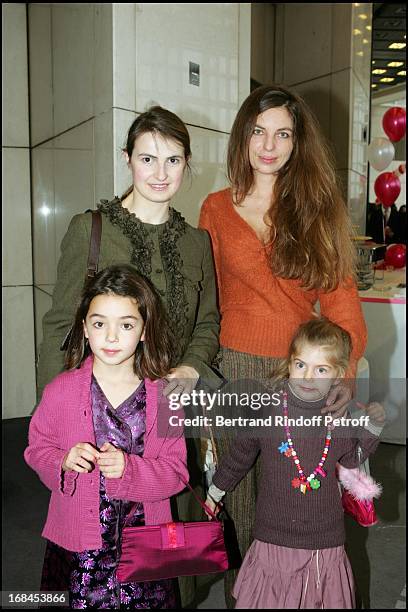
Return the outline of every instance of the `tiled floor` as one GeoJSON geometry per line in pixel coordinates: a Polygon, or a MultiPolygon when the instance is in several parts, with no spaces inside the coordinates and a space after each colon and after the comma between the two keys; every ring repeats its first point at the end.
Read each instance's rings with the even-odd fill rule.
{"type": "MultiPolygon", "coordinates": [[[[383,609],[406,608],[405,573],[405,525],[405,463],[406,447],[382,443],[370,462],[372,475],[383,484],[384,492],[376,506],[379,522],[376,526],[365,529],[346,519],[348,551],[360,592],[364,609],[383,609]]],[[[38,590],[44,550],[44,543],[40,535],[48,504],[48,492],[35,475],[25,464],[22,455],[26,442],[28,418],[3,420],[3,539],[2,590],[38,590]]],[[[193,607],[200,609],[225,609],[222,578],[216,577],[209,591],[200,593],[193,607]]]]}

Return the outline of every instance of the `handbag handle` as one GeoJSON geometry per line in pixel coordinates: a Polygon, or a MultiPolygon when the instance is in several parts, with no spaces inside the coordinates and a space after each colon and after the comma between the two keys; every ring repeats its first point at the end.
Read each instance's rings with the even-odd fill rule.
{"type": "Polygon", "coordinates": [[[180,480],[188,487],[193,495],[205,512],[209,514],[213,519],[219,520],[217,516],[205,503],[196,493],[189,483],[189,482],[185,481],[180,475],[180,480]]]}
{"type": "MultiPolygon", "coordinates": [[[[189,483],[189,482],[185,481],[181,476],[179,476],[184,485],[186,485],[190,490],[200,505],[204,510],[206,512],[214,519],[218,521],[219,520],[217,516],[200,498],[196,493],[189,483]]],[[[136,502],[132,507],[128,515],[127,515],[123,526],[126,527],[127,522],[128,522],[135,512],[138,504],[141,502],[136,502]]]]}
{"type": "Polygon", "coordinates": [[[91,233],[88,257],[87,266],[87,278],[93,278],[97,274],[99,258],[101,238],[102,229],[102,225],[101,212],[98,210],[92,210],[92,222],[91,233]]]}
{"type": "MultiPolygon", "coordinates": [[[[101,212],[98,210],[89,210],[92,214],[92,220],[90,241],[88,254],[86,280],[94,277],[98,273],[98,268],[100,248],[102,228],[102,221],[101,212]]],[[[64,338],[60,346],[60,350],[63,351],[67,350],[72,336],[73,324],[72,324],[64,338]]]]}

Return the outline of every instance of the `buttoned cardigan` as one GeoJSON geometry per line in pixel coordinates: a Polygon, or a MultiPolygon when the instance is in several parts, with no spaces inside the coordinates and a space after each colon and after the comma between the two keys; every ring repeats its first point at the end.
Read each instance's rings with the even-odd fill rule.
{"type": "MultiPolygon", "coordinates": [[[[68,550],[81,551],[101,548],[102,544],[99,516],[100,495],[99,490],[100,472],[97,464],[93,471],[86,473],[62,470],[62,462],[67,452],[79,442],[87,442],[95,446],[95,437],[92,418],[91,383],[93,360],[91,355],[80,368],[60,374],[46,387],[41,401],[31,420],[29,431],[29,444],[24,453],[25,461],[37,472],[42,482],[52,491],[48,513],[42,536],[68,550]]],[[[168,419],[169,413],[168,401],[162,394],[163,382],[146,380],[146,421],[145,446],[143,456],[125,454],[126,464],[122,478],[106,479],[106,492],[109,498],[143,502],[146,525],[165,523],[171,521],[170,497],[181,491],[189,477],[186,465],[186,445],[181,429],[170,428],[168,419]]]]}

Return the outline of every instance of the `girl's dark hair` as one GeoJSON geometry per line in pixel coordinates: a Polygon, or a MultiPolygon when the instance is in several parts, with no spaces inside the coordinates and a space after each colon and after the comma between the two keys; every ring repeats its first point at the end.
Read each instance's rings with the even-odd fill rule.
{"type": "Polygon", "coordinates": [[[142,276],[130,265],[113,265],[98,273],[94,278],[88,280],[84,286],[77,311],[69,344],[66,354],[65,363],[66,368],[71,369],[78,368],[91,352],[88,344],[85,340],[83,325],[93,299],[100,295],[111,295],[127,297],[135,300],[144,323],[145,341],[139,343],[135,351],[134,370],[139,378],[159,379],[167,374],[172,364],[174,344],[167,318],[162,302],[151,282],[142,276]]]}
{"type": "Polygon", "coordinates": [[[274,274],[283,278],[300,280],[305,290],[316,289],[331,291],[353,274],[355,267],[355,251],[352,240],[352,228],[347,209],[337,183],[333,158],[312,112],[301,97],[281,86],[260,86],[254,90],[243,103],[232,126],[227,155],[227,170],[233,193],[234,203],[240,205],[254,184],[254,176],[249,157],[249,145],[258,115],[272,108],[286,108],[293,121],[294,129],[294,146],[290,158],[278,174],[274,187],[273,195],[267,215],[270,226],[270,241],[273,246],[269,254],[271,268],[274,274]]]}
{"type": "MultiPolygon", "coordinates": [[[[188,169],[191,155],[190,137],[186,126],[182,120],[175,114],[170,111],[159,106],[151,106],[148,110],[137,117],[130,127],[128,132],[126,145],[123,151],[127,153],[130,159],[133,151],[136,139],[141,135],[145,133],[149,133],[158,134],[165,138],[174,140],[180,144],[184,150],[184,154],[188,169]]],[[[122,195],[121,200],[128,196],[133,190],[133,185],[122,195]]]]}

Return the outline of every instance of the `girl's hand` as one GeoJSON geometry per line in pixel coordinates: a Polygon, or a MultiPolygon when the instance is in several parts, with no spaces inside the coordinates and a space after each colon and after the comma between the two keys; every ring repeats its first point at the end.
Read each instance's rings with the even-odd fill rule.
{"type": "Polygon", "coordinates": [[[329,412],[334,414],[332,414],[333,419],[340,418],[346,414],[349,402],[352,398],[352,391],[351,384],[348,383],[343,379],[340,383],[333,385],[327,397],[326,405],[321,409],[322,415],[329,412]]]}
{"type": "Polygon", "coordinates": [[[98,461],[98,465],[105,478],[121,478],[125,468],[125,455],[123,451],[117,448],[108,442],[104,442],[100,449],[100,455],[98,461]]]}
{"type": "Polygon", "coordinates": [[[384,425],[385,421],[385,411],[383,407],[380,403],[376,402],[372,402],[367,405],[360,402],[356,402],[357,406],[366,412],[370,419],[370,422],[374,425],[380,426],[384,425]]]}
{"type": "Polygon", "coordinates": [[[94,469],[94,465],[98,460],[100,453],[90,443],[78,443],[68,451],[64,458],[62,465],[62,471],[75,471],[80,473],[85,472],[89,472],[94,469]]]}
{"type": "Polygon", "coordinates": [[[163,392],[166,397],[172,394],[180,395],[183,393],[191,394],[197,383],[199,378],[199,374],[193,367],[185,365],[180,365],[177,367],[172,369],[166,377],[169,382],[163,392]]]}
{"type": "MultiPolygon", "coordinates": [[[[220,508],[218,504],[209,496],[207,496],[205,503],[216,515],[220,512],[220,508]]],[[[210,515],[210,514],[205,511],[205,513],[210,521],[214,518],[210,515]]]]}

